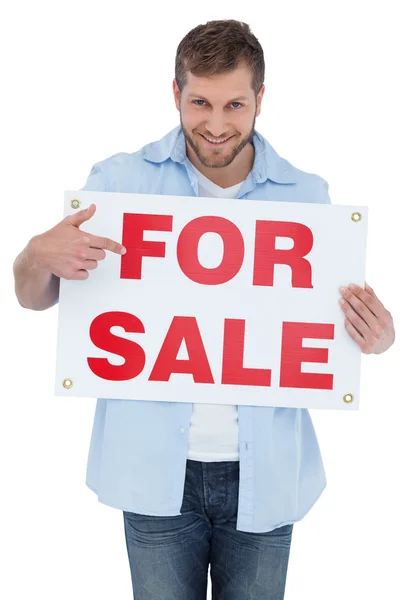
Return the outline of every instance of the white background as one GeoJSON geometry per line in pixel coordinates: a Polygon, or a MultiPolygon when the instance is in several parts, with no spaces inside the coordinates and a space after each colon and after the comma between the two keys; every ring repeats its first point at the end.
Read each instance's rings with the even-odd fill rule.
{"type": "MultiPolygon", "coordinates": [[[[82,188],[93,163],[120,151],[132,152],[170,131],[180,121],[172,96],[175,51],[180,40],[192,27],[212,19],[233,18],[247,22],[263,46],[266,64],[266,91],[256,127],[283,157],[305,171],[319,174],[329,182],[332,203],[369,205],[367,279],[399,324],[400,314],[398,291],[399,116],[398,57],[400,50],[395,1],[372,2],[303,0],[244,3],[231,1],[147,3],[83,0],[10,2],[0,15],[0,47],[2,59],[1,143],[2,226],[1,231],[2,331],[0,449],[2,481],[0,521],[2,554],[0,596],[12,600],[29,597],[48,599],[90,598],[128,600],[132,595],[121,512],[98,503],[95,495],[83,485],[95,399],[67,399],[53,396],[57,308],[42,312],[23,310],[13,293],[12,262],[31,237],[55,225],[62,218],[64,190],[82,188]]],[[[329,485],[310,513],[294,529],[285,600],[352,600],[356,597],[399,598],[398,570],[399,504],[398,467],[399,445],[399,351],[396,345],[383,355],[362,356],[361,412],[312,411],[329,485]]]]}

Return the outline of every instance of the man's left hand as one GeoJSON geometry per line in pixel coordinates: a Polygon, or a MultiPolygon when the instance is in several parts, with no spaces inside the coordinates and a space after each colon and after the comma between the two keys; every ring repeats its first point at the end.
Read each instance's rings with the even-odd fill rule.
{"type": "Polygon", "coordinates": [[[347,287],[341,287],[339,291],[343,297],[339,302],[342,309],[346,316],[345,323],[346,330],[359,346],[364,354],[380,354],[386,351],[394,343],[395,337],[395,332],[393,320],[391,313],[384,307],[383,303],[379,300],[374,291],[366,282],[364,289],[355,284],[351,284],[347,287]]]}

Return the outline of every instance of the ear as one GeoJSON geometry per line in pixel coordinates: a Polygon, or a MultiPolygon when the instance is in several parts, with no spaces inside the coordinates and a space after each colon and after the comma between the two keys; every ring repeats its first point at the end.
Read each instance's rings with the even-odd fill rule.
{"type": "Polygon", "coordinates": [[[176,107],[179,112],[180,110],[180,91],[177,84],[176,80],[174,77],[173,84],[173,93],[176,107]]]}
{"type": "Polygon", "coordinates": [[[261,107],[262,101],[264,94],[265,90],[265,86],[263,83],[262,89],[261,87],[260,91],[257,96],[257,106],[256,117],[258,117],[261,111],[261,107]]]}

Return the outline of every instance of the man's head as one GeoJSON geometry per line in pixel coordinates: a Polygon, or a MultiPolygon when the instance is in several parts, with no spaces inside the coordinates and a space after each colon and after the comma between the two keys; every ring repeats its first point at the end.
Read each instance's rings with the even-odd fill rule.
{"type": "Polygon", "coordinates": [[[260,114],[261,103],[265,88],[263,84],[265,71],[263,51],[259,43],[246,24],[234,20],[210,21],[205,25],[199,25],[187,34],[179,44],[176,56],[173,89],[176,106],[180,113],[181,126],[187,143],[205,167],[217,168],[229,166],[253,137],[256,117],[260,114]],[[205,138],[216,140],[232,139],[221,145],[212,145],[205,138]]]}

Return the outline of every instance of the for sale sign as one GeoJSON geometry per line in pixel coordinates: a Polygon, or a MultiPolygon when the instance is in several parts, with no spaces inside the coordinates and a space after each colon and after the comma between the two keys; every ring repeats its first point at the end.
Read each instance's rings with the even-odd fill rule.
{"type": "Polygon", "coordinates": [[[353,282],[364,288],[367,227],[367,207],[304,203],[81,191],[65,192],[64,217],[95,203],[97,212],[80,228],[92,234],[110,238],[123,244],[128,251],[123,256],[110,252],[86,280],[60,280],[60,290],[56,377],[56,395],[161,401],[256,405],[354,410],[358,408],[361,350],[344,328],[344,314],[339,305],[339,287],[353,282]]]}

